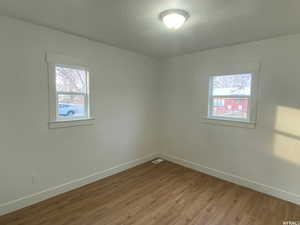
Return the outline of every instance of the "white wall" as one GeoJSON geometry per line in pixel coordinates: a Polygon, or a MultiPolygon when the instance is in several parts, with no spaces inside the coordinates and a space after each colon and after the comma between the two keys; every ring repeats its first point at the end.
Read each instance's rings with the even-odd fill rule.
{"type": "Polygon", "coordinates": [[[299,180],[300,168],[300,59],[300,35],[295,35],[217,49],[166,59],[164,63],[161,91],[162,95],[162,109],[163,115],[161,119],[162,129],[162,135],[161,139],[163,152],[166,155],[211,172],[221,176],[232,175],[242,183],[250,180],[254,186],[264,184],[267,188],[266,192],[270,191],[285,193],[287,198],[300,202],[300,184],[299,180]],[[204,123],[207,110],[208,76],[216,72],[229,71],[237,66],[246,65],[254,62],[261,62],[261,71],[259,75],[259,86],[257,124],[256,129],[251,129],[214,125],[204,123]]]}
{"type": "Polygon", "coordinates": [[[0,119],[0,206],[11,201],[94,174],[130,161],[149,156],[158,150],[157,137],[158,62],[151,58],[127,51],[90,41],[77,37],[4,17],[0,17],[0,100],[1,104],[0,119]],[[78,127],[59,129],[48,129],[48,84],[47,65],[44,58],[47,52],[88,59],[90,65],[92,84],[92,105],[94,112],[95,122],[93,126],[78,127]]]}

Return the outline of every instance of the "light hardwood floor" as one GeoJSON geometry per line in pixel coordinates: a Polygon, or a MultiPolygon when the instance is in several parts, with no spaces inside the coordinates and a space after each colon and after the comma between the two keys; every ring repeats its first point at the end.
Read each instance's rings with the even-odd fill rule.
{"type": "Polygon", "coordinates": [[[284,221],[300,221],[300,206],[281,200],[266,195],[180,166],[169,162],[154,165],[149,162],[134,168],[78,189],[55,197],[37,204],[4,216],[0,217],[0,225],[155,225],[275,225],[282,225],[284,221]]]}

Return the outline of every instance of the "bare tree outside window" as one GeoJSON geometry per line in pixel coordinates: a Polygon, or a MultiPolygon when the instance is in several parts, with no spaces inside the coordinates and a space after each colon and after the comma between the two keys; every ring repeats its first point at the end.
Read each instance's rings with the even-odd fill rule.
{"type": "Polygon", "coordinates": [[[86,71],[83,69],[76,69],[60,66],[56,66],[56,83],[57,91],[70,92],[80,92],[85,93],[86,91],[86,71]]]}
{"type": "Polygon", "coordinates": [[[250,95],[251,81],[251,74],[240,74],[236,75],[216,76],[213,79],[213,85],[214,95],[250,95]]]}

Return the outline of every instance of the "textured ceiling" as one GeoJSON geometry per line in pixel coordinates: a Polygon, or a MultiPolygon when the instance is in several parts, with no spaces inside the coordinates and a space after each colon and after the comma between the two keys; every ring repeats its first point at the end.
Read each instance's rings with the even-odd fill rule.
{"type": "Polygon", "coordinates": [[[49,1],[37,0],[0,0],[0,14],[17,18],[63,31],[122,48],[157,57],[178,55],[201,50],[239,43],[264,39],[286,34],[292,34],[300,32],[300,0],[53,0],[49,1]],[[180,8],[189,12],[191,17],[182,29],[175,31],[168,31],[158,19],[158,14],[162,11],[170,8],[180,8]]]}

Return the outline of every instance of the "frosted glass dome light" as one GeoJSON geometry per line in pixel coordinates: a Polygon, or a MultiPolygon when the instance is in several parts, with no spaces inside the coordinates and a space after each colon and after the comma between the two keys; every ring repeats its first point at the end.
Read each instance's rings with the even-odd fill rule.
{"type": "Polygon", "coordinates": [[[176,30],[183,26],[184,24],[187,20],[189,16],[189,14],[185,11],[177,9],[173,9],[164,11],[160,14],[160,18],[167,28],[174,30],[176,30]]]}

